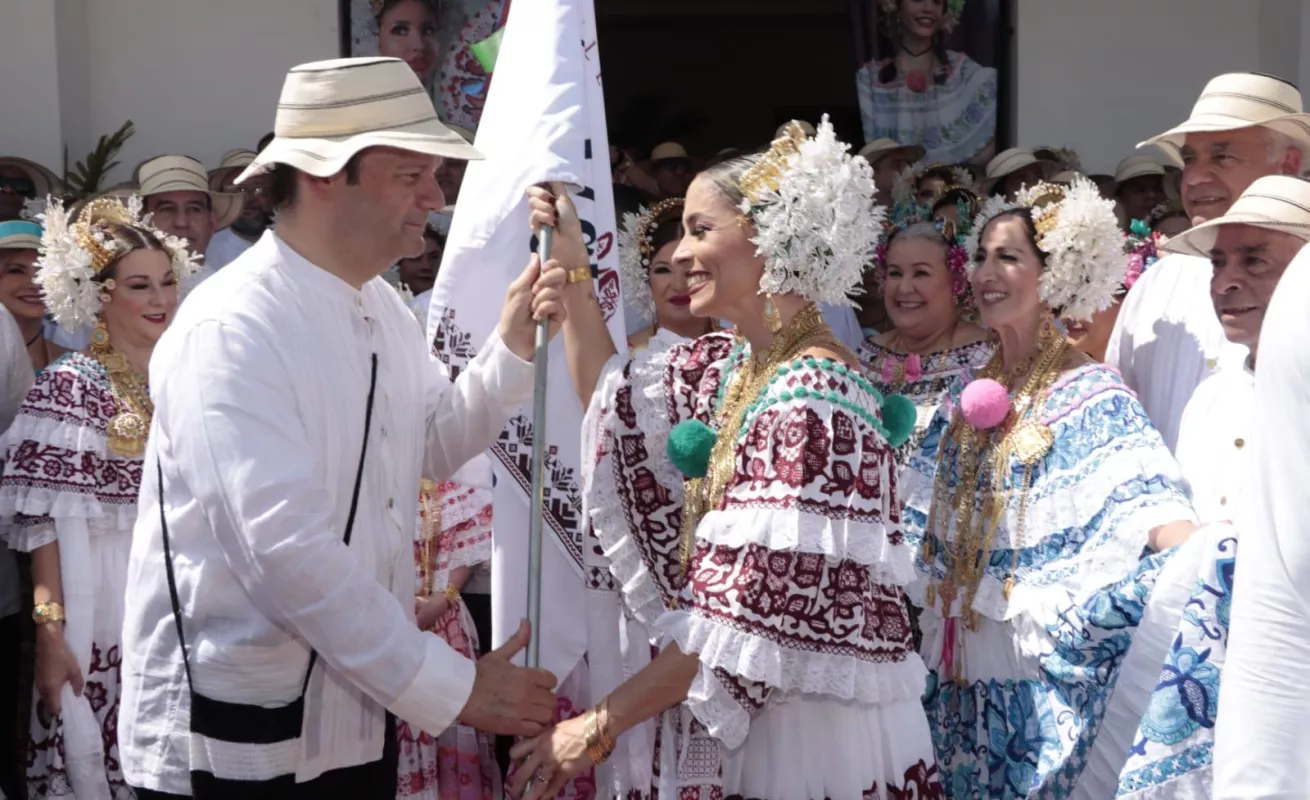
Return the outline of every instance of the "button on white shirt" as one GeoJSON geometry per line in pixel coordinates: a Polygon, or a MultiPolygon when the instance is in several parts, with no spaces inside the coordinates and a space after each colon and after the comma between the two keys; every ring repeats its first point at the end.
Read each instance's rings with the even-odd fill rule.
{"type": "Polygon", "coordinates": [[[1243,364],[1226,366],[1208,377],[1197,387],[1182,416],[1176,455],[1184,476],[1191,488],[1194,508],[1202,524],[1236,520],[1236,510],[1249,479],[1246,462],[1253,421],[1255,374],[1243,364]]]}
{"type": "Polygon", "coordinates": [[[1206,259],[1172,253],[1160,259],[1143,274],[1124,299],[1106,350],[1106,363],[1119,370],[1171,450],[1177,446],[1182,413],[1197,386],[1221,365],[1239,363],[1247,354],[1246,348],[1227,341],[1215,311],[1209,290],[1213,267],[1206,259]]]}
{"type": "Polygon", "coordinates": [[[189,699],[165,581],[155,464],[163,464],[165,508],[196,691],[219,700],[276,707],[298,695],[311,646],[321,654],[307,693],[298,780],[308,780],[332,769],[370,763],[382,756],[385,709],[435,735],[450,724],[468,699],[475,668],[441,641],[413,625],[413,539],[420,476],[444,479],[491,442],[511,413],[532,395],[532,366],[514,356],[495,335],[453,385],[432,359],[414,318],[393,289],[377,278],[358,290],[312,265],[270,233],[191,295],[154,351],[149,374],[156,411],[147,451],[128,576],[119,739],[124,774],[134,786],[189,795],[188,725],[189,699]],[[362,441],[373,353],[379,358],[374,413],[352,542],[342,542],[362,441]]]}

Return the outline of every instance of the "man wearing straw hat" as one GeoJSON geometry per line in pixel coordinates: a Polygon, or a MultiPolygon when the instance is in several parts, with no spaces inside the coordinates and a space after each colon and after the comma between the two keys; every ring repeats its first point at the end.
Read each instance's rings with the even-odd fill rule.
{"type": "MultiPolygon", "coordinates": [[[[1252,73],[1230,73],[1215,78],[1207,84],[1186,122],[1139,145],[1155,145],[1171,158],[1176,154],[1183,163],[1181,187],[1183,205],[1195,224],[1220,217],[1257,178],[1272,175],[1300,175],[1310,137],[1310,118],[1302,112],[1301,92],[1293,85],[1276,77],[1252,73]]],[[[1243,358],[1244,347],[1226,340],[1210,299],[1211,268],[1207,260],[1178,253],[1161,259],[1138,280],[1125,299],[1107,347],[1106,363],[1119,369],[1171,449],[1176,447],[1183,409],[1199,383],[1222,363],[1243,358]]]]}
{"type": "Polygon", "coordinates": [[[1124,227],[1126,231],[1133,220],[1147,220],[1152,210],[1167,199],[1164,190],[1165,167],[1152,154],[1141,153],[1129,156],[1120,161],[1115,169],[1113,195],[1121,212],[1124,227]]]}
{"type": "Polygon", "coordinates": [[[539,733],[554,711],[553,675],[509,661],[531,636],[526,623],[506,645],[473,664],[414,624],[414,538],[420,477],[444,479],[493,442],[512,412],[532,396],[535,320],[560,321],[560,269],[543,275],[535,256],[508,291],[498,330],[452,383],[434,358],[412,314],[380,275],[398,260],[421,252],[426,215],[445,204],[434,176],[442,158],[480,158],[477,151],[439,122],[428,94],[403,60],[356,57],[304,64],[289,71],[278,104],[274,138],[236,181],[270,169],[277,224],[246,252],[193,292],[156,348],[149,373],[154,412],[131,558],[125,620],[119,741],[124,773],[143,799],[164,796],[361,798],[395,798],[397,776],[395,718],[436,736],[456,720],[478,729],[517,736],[539,733]]]}
{"type": "Polygon", "coordinates": [[[268,195],[269,186],[266,175],[253,176],[239,186],[233,182],[254,160],[258,153],[245,149],[233,149],[224,154],[218,167],[207,174],[210,192],[236,195],[242,198],[239,214],[228,228],[215,232],[205,253],[205,268],[212,274],[228,264],[258,240],[272,223],[272,209],[268,195]]]}
{"type": "Polygon", "coordinates": [[[49,169],[26,159],[12,156],[0,157],[0,222],[21,218],[25,204],[31,200],[44,200],[50,195],[58,195],[63,191],[62,183],[49,169]]]}
{"type": "MultiPolygon", "coordinates": [[[[215,232],[228,228],[241,213],[241,195],[215,191],[210,188],[208,176],[202,164],[194,158],[180,155],[161,155],[141,163],[135,174],[136,190],[143,200],[145,211],[151,214],[151,222],[162,231],[185,239],[191,252],[202,255],[206,253],[215,232]]],[[[208,264],[202,264],[203,269],[196,282],[212,275],[213,271],[208,264]]]]}
{"type": "Polygon", "coordinates": [[[1310,239],[1310,183],[1294,176],[1270,176],[1255,181],[1224,215],[1180,234],[1165,245],[1167,251],[1208,259],[1212,265],[1210,288],[1212,303],[1227,340],[1248,349],[1246,360],[1224,364],[1201,382],[1183,411],[1176,456],[1191,487],[1196,510],[1203,523],[1232,519],[1247,477],[1245,469],[1246,443],[1250,442],[1256,365],[1265,312],[1286,267],[1310,239]]]}
{"type": "MultiPolygon", "coordinates": [[[[1289,175],[1256,179],[1225,213],[1169,240],[1166,250],[1210,262],[1212,302],[1228,339],[1249,349],[1245,364],[1226,364],[1200,384],[1184,412],[1177,452],[1202,527],[1166,556],[1166,565],[1151,589],[1149,609],[1127,655],[1101,731],[1088,763],[1108,762],[1120,767],[1118,786],[1131,786],[1133,796],[1211,797],[1211,757],[1217,731],[1255,721],[1243,711],[1218,702],[1228,685],[1229,644],[1242,638],[1237,615],[1228,612],[1247,587],[1232,588],[1232,575],[1267,569],[1269,558],[1258,550],[1248,551],[1240,511],[1260,501],[1247,489],[1254,466],[1247,455],[1256,427],[1256,369],[1262,341],[1273,333],[1263,322],[1277,286],[1310,237],[1310,183],[1289,175]],[[1097,752],[1106,741],[1117,744],[1117,752],[1097,752]],[[1184,726],[1163,722],[1184,719],[1184,726]]],[[[1303,671],[1303,661],[1278,641],[1263,644],[1262,672],[1301,690],[1292,678],[1303,671]]],[[[1304,793],[1274,795],[1248,788],[1232,797],[1306,797],[1304,793]]],[[[1289,765],[1264,758],[1260,772],[1290,771],[1289,765]]],[[[1085,780],[1077,796],[1105,797],[1085,780]]]]}
{"type": "Polygon", "coordinates": [[[1011,199],[1022,187],[1035,185],[1055,172],[1057,166],[1054,162],[1039,158],[1033,149],[1017,147],[1005,150],[993,157],[986,166],[984,177],[984,194],[999,194],[1011,199]]]}
{"type": "Polygon", "coordinates": [[[891,205],[892,189],[898,175],[908,166],[922,159],[927,151],[919,145],[902,145],[889,138],[879,138],[867,142],[860,150],[858,154],[864,157],[873,169],[876,191],[875,199],[881,204],[891,205]]]}

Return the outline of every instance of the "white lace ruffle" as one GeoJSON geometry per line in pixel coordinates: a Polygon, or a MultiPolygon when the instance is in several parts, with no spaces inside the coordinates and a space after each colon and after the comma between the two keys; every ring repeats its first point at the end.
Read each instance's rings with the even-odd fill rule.
{"type": "Polygon", "coordinates": [[[904,542],[898,544],[891,542],[885,525],[832,518],[797,509],[734,508],[713,511],[705,515],[696,531],[696,540],[719,546],[737,548],[752,544],[783,552],[819,553],[836,560],[848,560],[871,568],[871,576],[876,583],[904,586],[915,578],[914,553],[904,542]]]}
{"type": "Polygon", "coordinates": [[[0,520],[8,524],[0,525],[0,530],[11,548],[26,552],[55,540],[54,528],[50,524],[20,525],[11,522],[16,515],[62,519],[75,518],[87,520],[92,534],[130,530],[134,527],[137,516],[136,503],[105,504],[92,492],[56,491],[34,487],[18,487],[10,485],[0,485],[0,520]]]}
{"type": "MultiPolygon", "coordinates": [[[[992,543],[992,550],[1033,549],[1054,531],[1091,531],[1091,535],[1071,558],[1053,560],[1035,572],[1021,567],[1009,600],[1004,595],[1004,580],[988,572],[980,583],[972,608],[996,620],[1008,620],[1040,604],[1053,582],[1068,591],[1073,603],[1081,602],[1100,588],[1122,579],[1134,569],[1155,527],[1181,520],[1195,521],[1194,511],[1173,492],[1148,491],[1120,501],[1113,496],[1125,485],[1125,478],[1163,476],[1181,485],[1177,464],[1164,457],[1167,450],[1127,447],[1097,454],[1095,465],[1077,464],[1078,473],[1060,469],[1040,477],[1029,493],[1021,542],[1016,535],[1019,528],[1019,492],[1013,492],[1011,502],[1004,512],[992,543]],[[1117,524],[1131,518],[1133,530],[1116,530],[1117,524]],[[1058,574],[1059,578],[1048,583],[1044,573],[1058,574]]],[[[927,514],[932,505],[933,477],[915,469],[907,472],[903,494],[905,507],[927,514]]],[[[954,531],[956,517],[953,510],[946,516],[949,529],[954,531]]]]}
{"type": "Polygon", "coordinates": [[[792,649],[685,611],[669,611],[661,617],[656,627],[665,640],[675,642],[683,653],[698,653],[701,665],[686,704],[707,727],[718,725],[724,732],[711,731],[729,747],[735,746],[729,735],[739,730],[744,739],[743,719],[748,727],[749,714],[714,677],[712,671],[720,668],[733,675],[790,694],[814,694],[879,706],[922,696],[928,671],[919,655],[909,652],[902,661],[878,663],[844,655],[792,649]]]}
{"type": "Polygon", "coordinates": [[[55,419],[37,416],[23,409],[14,420],[4,437],[5,450],[9,450],[25,441],[31,441],[41,445],[65,449],[78,453],[89,453],[102,457],[108,457],[107,439],[103,431],[90,424],[76,424],[66,419],[55,419]]]}
{"type": "MultiPolygon", "coordinates": [[[[584,451],[584,501],[593,529],[628,611],[650,631],[666,609],[662,592],[647,567],[640,548],[633,538],[627,509],[618,489],[614,463],[617,453],[611,451],[600,464],[590,465],[596,454],[593,445],[590,452],[584,451]]],[[[627,371],[637,428],[645,434],[645,447],[654,455],[648,463],[655,480],[671,494],[671,502],[682,505],[682,477],[663,454],[671,428],[662,381],[669,360],[670,348],[681,341],[676,335],[661,331],[652,338],[648,347],[635,354],[627,371]]],[[[591,431],[600,425],[603,407],[613,416],[614,397],[624,380],[621,356],[615,356],[594,398],[583,422],[584,430],[591,431]]]]}

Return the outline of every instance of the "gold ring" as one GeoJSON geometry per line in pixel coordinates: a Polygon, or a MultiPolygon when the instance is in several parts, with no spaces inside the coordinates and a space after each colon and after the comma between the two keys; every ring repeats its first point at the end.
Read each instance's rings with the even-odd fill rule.
{"type": "Polygon", "coordinates": [[[569,270],[566,274],[566,283],[571,284],[578,283],[584,281],[590,281],[592,277],[590,266],[584,266],[569,270]]]}

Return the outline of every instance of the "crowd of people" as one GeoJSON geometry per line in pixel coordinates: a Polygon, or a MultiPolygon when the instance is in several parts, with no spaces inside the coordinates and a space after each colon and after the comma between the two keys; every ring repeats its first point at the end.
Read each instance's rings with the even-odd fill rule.
{"type": "Polygon", "coordinates": [[[302,64],[287,75],[274,133],[209,169],[180,153],[147,159],[128,182],[85,197],[68,197],[51,171],[20,158],[0,158],[0,626],[10,658],[2,665],[0,791],[8,798],[314,797],[319,798],[669,797],[798,800],[887,798],[1156,797],[1291,798],[1310,796],[1301,738],[1305,694],[1284,682],[1310,644],[1300,539],[1307,368],[1299,343],[1310,280],[1310,184],[1302,180],[1310,123],[1295,86],[1271,76],[1234,72],[1209,81],[1187,120],[1127,153],[1112,175],[1084,174],[1074,149],[1036,145],[999,151],[983,169],[927,161],[921,145],[881,138],[850,148],[824,120],[787,122],[756,150],[697,160],[669,141],[641,160],[611,148],[628,341],[613,342],[597,299],[581,224],[563,185],[526,187],[533,226],[558,230],[551,261],[532,258],[507,293],[498,331],[452,382],[421,333],[466,164],[480,158],[470,131],[442,124],[406,62],[377,57],[302,64]],[[581,409],[586,550],[596,607],[583,610],[591,699],[563,715],[553,674],[511,663],[534,632],[525,627],[491,651],[486,570],[495,522],[489,485],[466,470],[531,394],[535,327],[543,319],[560,335],[581,409]]]}

